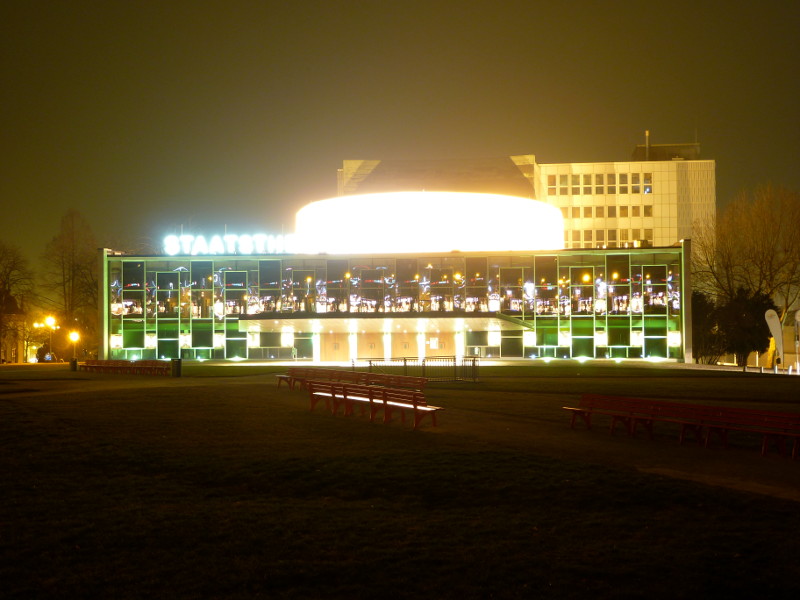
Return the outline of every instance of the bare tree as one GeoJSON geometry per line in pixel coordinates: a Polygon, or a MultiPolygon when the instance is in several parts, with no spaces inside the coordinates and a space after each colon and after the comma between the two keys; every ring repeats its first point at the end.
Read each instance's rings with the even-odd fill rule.
{"type": "Polygon", "coordinates": [[[773,299],[783,320],[800,299],[800,194],[775,186],[768,185],[757,188],[752,194],[742,193],[728,206],[720,212],[714,222],[696,227],[693,242],[693,277],[696,288],[721,302],[732,301],[740,287],[751,294],[764,294],[773,299]]]}
{"type": "Polygon", "coordinates": [[[81,330],[82,339],[90,343],[97,333],[98,273],[97,243],[89,225],[77,211],[69,210],[62,218],[59,233],[47,244],[43,258],[44,266],[42,288],[50,294],[42,300],[58,313],[66,327],[76,327],[81,330]]]}
{"type": "Polygon", "coordinates": [[[0,348],[5,349],[7,338],[18,330],[16,323],[23,322],[24,300],[31,294],[33,278],[27,261],[18,248],[0,241],[0,348]]]}

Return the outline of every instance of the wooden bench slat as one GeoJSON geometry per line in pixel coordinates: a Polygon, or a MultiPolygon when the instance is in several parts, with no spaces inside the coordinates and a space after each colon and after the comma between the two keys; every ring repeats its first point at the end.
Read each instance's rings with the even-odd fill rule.
{"type": "Polygon", "coordinates": [[[430,413],[433,426],[436,426],[436,412],[443,408],[427,405],[423,392],[405,388],[389,388],[380,386],[331,381],[311,380],[305,381],[310,399],[310,408],[312,412],[320,401],[324,401],[328,410],[335,416],[341,407],[345,416],[352,415],[357,405],[362,415],[369,413],[369,420],[374,421],[379,411],[383,410],[383,423],[390,423],[395,413],[399,412],[401,420],[404,424],[406,411],[413,411],[415,429],[419,427],[424,417],[430,413]]]}

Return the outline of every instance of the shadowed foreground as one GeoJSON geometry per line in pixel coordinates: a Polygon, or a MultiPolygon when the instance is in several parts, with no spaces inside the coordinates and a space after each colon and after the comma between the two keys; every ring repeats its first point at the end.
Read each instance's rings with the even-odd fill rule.
{"type": "MultiPolygon", "coordinates": [[[[605,429],[571,431],[562,407],[587,385],[595,389],[614,384],[608,377],[544,376],[488,377],[478,384],[433,384],[428,394],[431,403],[446,407],[439,427],[419,430],[309,412],[305,394],[275,389],[271,376],[164,379],[62,373],[49,379],[2,380],[0,387],[0,576],[6,597],[224,597],[228,598],[403,597],[525,598],[534,597],[795,597],[799,591],[800,461],[757,454],[758,440],[741,438],[730,449],[678,446],[670,430],[660,431],[655,440],[610,437],[605,429]]],[[[749,403],[776,379],[671,378],[657,382],[662,394],[713,394],[749,403]]],[[[785,409],[793,409],[791,385],[770,396],[785,409]]]]}

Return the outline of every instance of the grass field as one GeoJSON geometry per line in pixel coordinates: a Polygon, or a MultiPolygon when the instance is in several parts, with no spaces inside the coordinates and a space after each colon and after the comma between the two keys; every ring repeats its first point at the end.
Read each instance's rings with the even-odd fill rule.
{"type": "Polygon", "coordinates": [[[731,449],[678,445],[673,430],[660,428],[654,440],[609,435],[606,429],[571,430],[564,407],[586,390],[800,410],[800,378],[682,369],[566,365],[485,368],[479,383],[431,384],[428,402],[445,407],[438,426],[414,431],[400,423],[382,424],[309,411],[305,393],[277,389],[269,367],[216,368],[186,365],[181,379],[73,373],[58,365],[0,370],[0,596],[8,598],[504,598],[735,597],[796,598],[800,592],[800,463],[772,454],[761,458],[758,439],[733,435],[731,449]]]}

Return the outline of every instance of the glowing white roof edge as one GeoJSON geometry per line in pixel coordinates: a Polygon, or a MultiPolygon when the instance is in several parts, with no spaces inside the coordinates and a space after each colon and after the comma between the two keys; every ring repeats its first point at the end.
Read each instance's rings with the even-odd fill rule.
{"type": "Polygon", "coordinates": [[[504,195],[454,192],[392,192],[337,197],[310,203],[296,213],[296,248],[305,254],[343,254],[406,253],[557,250],[563,248],[563,218],[559,208],[531,199],[504,195]]]}

